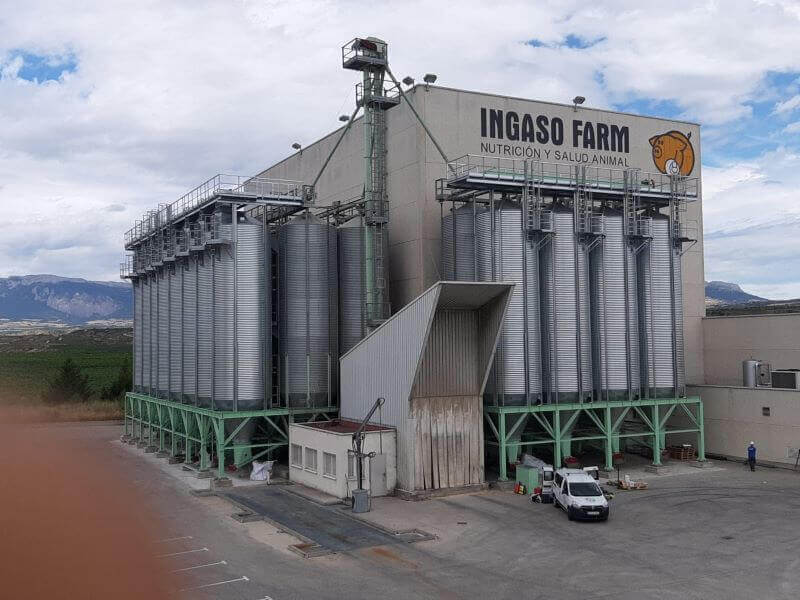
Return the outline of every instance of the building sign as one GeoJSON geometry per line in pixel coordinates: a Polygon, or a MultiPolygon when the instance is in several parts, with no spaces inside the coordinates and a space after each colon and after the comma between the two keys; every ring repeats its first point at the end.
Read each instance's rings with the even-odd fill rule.
{"type": "Polygon", "coordinates": [[[664,120],[586,109],[575,111],[542,104],[543,111],[534,109],[534,113],[516,110],[480,107],[480,154],[555,163],[583,164],[616,168],[640,168],[646,171],[657,171],[666,174],[690,175],[695,167],[696,155],[691,139],[692,132],[684,133],[673,129],[660,132],[652,126],[664,125],[664,120]]]}

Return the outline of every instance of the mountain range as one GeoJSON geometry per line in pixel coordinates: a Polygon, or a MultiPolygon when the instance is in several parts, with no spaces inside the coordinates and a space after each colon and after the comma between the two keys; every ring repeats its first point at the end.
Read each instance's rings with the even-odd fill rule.
{"type": "MultiPolygon", "coordinates": [[[[59,277],[54,275],[29,275],[0,278],[0,320],[16,321],[23,320],[45,320],[77,325],[96,320],[131,319],[133,313],[131,286],[124,282],[89,281],[84,279],[59,277]]],[[[744,292],[738,284],[719,281],[705,282],[706,304],[710,306],[747,304],[768,301],[763,298],[744,292]]]]}
{"type": "Polygon", "coordinates": [[[21,320],[45,320],[77,325],[96,320],[121,319],[131,319],[133,310],[131,285],[124,282],[89,281],[84,279],[62,277],[51,275],[30,275],[0,278],[0,320],[16,321],[21,320]]]}
{"type": "Polygon", "coordinates": [[[705,296],[707,305],[731,305],[746,304],[756,302],[768,302],[767,299],[753,295],[743,291],[739,285],[733,283],[718,281],[705,282],[705,296]]]}

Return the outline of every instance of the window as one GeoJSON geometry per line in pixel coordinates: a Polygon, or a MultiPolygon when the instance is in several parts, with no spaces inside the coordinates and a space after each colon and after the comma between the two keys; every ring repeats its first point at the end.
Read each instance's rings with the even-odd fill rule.
{"type": "Polygon", "coordinates": [[[762,416],[770,416],[770,407],[762,407],[762,416]]]}
{"type": "Polygon", "coordinates": [[[348,451],[347,468],[347,479],[355,479],[356,473],[355,459],[355,455],[350,451],[348,451]]]}
{"type": "Polygon", "coordinates": [[[307,447],[305,450],[305,470],[316,473],[317,471],[317,450],[312,448],[307,447]]]}
{"type": "Polygon", "coordinates": [[[563,479],[561,475],[557,473],[556,472],[554,479],[556,486],[560,488],[563,479]]]}
{"type": "Polygon", "coordinates": [[[336,457],[334,454],[323,452],[323,476],[331,478],[336,478],[336,457]]]}
{"type": "Polygon", "coordinates": [[[602,493],[598,485],[592,482],[573,482],[569,484],[569,494],[575,497],[590,497],[601,496],[602,493]]]}
{"type": "Polygon", "coordinates": [[[294,467],[301,468],[303,467],[302,452],[302,446],[295,444],[291,444],[291,465],[294,467]]]}

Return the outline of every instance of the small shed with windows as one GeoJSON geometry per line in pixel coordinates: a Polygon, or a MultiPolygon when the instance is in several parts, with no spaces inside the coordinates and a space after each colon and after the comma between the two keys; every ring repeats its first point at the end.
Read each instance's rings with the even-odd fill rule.
{"type": "MultiPolygon", "coordinates": [[[[321,491],[341,499],[351,497],[351,491],[359,487],[357,463],[352,451],[352,436],[360,424],[354,421],[343,419],[329,421],[291,424],[289,428],[290,445],[289,456],[289,472],[290,480],[321,491]]],[[[373,457],[364,459],[362,473],[364,489],[369,489],[371,496],[384,496],[396,487],[396,433],[394,428],[377,424],[368,424],[364,432],[363,453],[375,453],[373,457]]]]}

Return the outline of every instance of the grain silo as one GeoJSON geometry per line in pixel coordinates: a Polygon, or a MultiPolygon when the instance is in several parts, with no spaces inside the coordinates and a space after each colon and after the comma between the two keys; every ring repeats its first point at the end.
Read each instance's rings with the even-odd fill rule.
{"type": "Polygon", "coordinates": [[[593,391],[591,355],[591,338],[588,258],[585,246],[578,240],[575,231],[573,211],[560,205],[553,208],[553,234],[551,242],[543,247],[542,258],[542,301],[545,308],[543,326],[544,352],[548,375],[547,383],[550,402],[568,402],[583,401],[591,398],[593,391]]]}
{"type": "Polygon", "coordinates": [[[347,353],[351,348],[367,335],[368,331],[365,298],[365,229],[361,222],[361,218],[354,218],[338,228],[339,312],[339,355],[347,353]]]}
{"type": "MultiPolygon", "coordinates": [[[[535,241],[528,237],[523,229],[521,205],[510,201],[502,201],[493,209],[480,209],[475,218],[477,277],[478,281],[515,283],[492,368],[486,386],[485,395],[487,403],[501,405],[523,405],[540,401],[542,396],[541,347],[539,303],[539,260],[535,241]]],[[[469,208],[460,214],[471,215],[469,208]]]]}
{"type": "Polygon", "coordinates": [[[624,234],[623,215],[621,211],[609,208],[603,211],[604,235],[600,243],[590,254],[592,323],[594,362],[594,379],[596,399],[621,400],[639,397],[639,327],[636,260],[633,247],[624,234]]]}
{"type": "Polygon", "coordinates": [[[476,218],[478,209],[475,203],[469,203],[453,208],[443,216],[441,225],[442,247],[442,273],[441,280],[446,281],[475,281],[477,268],[476,259],[475,236],[476,218]]]}
{"type": "Polygon", "coordinates": [[[337,234],[335,228],[307,213],[293,218],[279,229],[280,254],[280,393],[288,406],[332,406],[336,397],[336,371],[338,352],[337,234]]]}

